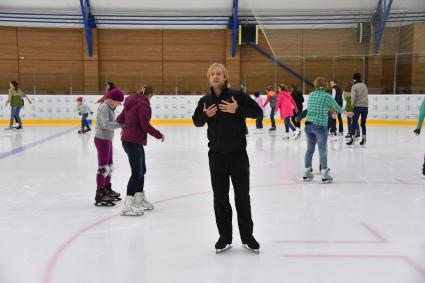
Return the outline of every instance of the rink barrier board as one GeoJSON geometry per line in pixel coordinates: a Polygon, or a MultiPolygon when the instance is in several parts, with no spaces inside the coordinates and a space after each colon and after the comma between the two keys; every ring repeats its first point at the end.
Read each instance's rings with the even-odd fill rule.
{"type": "MultiPolygon", "coordinates": [[[[44,126],[67,125],[74,125],[76,126],[81,124],[81,120],[23,120],[24,125],[44,126]]],[[[367,125],[372,125],[395,126],[416,126],[418,121],[410,120],[367,120],[367,125]]],[[[158,119],[154,119],[150,122],[155,125],[193,125],[192,120],[186,119],[172,120],[158,119]]],[[[9,120],[0,120],[0,125],[8,126],[9,120]]],[[[246,121],[248,125],[255,125],[255,119],[250,119],[246,121]]],[[[271,124],[269,119],[263,120],[263,124],[269,126],[271,124]]],[[[276,121],[278,127],[281,126],[283,127],[283,123],[279,118],[276,121]]],[[[95,120],[93,120],[93,124],[97,124],[95,120]]],[[[346,125],[346,121],[344,119],[343,123],[346,125]]]]}
{"type": "MultiPolygon", "coordinates": [[[[79,95],[35,95],[29,94],[28,96],[35,103],[31,104],[26,102],[24,107],[21,111],[21,115],[24,125],[79,125],[80,119],[76,106],[76,99],[79,95]]],[[[418,117],[419,110],[425,95],[415,94],[410,95],[369,95],[369,105],[368,124],[385,125],[414,125],[418,117]]],[[[151,99],[152,119],[154,124],[162,124],[179,125],[192,124],[191,119],[194,111],[201,97],[200,95],[156,95],[151,99]]],[[[10,107],[5,106],[7,95],[0,95],[0,124],[6,124],[10,116],[10,107]]],[[[95,120],[98,106],[95,102],[102,96],[94,95],[81,95],[94,113],[87,118],[95,120]]],[[[270,112],[270,108],[268,104],[264,110],[265,123],[268,123],[270,112]]],[[[305,95],[304,109],[307,107],[308,95],[305,95]]],[[[116,110],[116,115],[122,111],[123,107],[119,106],[116,110]]],[[[278,114],[275,117],[278,124],[282,123],[278,114]]],[[[255,121],[247,118],[248,124],[252,125],[255,121]]],[[[264,100],[266,96],[262,96],[264,100]]]]}

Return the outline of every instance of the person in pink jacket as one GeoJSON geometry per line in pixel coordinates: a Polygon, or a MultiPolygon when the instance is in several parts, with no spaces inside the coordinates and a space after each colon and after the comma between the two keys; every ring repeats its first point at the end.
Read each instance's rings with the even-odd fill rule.
{"type": "Polygon", "coordinates": [[[131,169],[131,175],[127,187],[127,196],[124,204],[123,215],[143,215],[145,210],[153,210],[153,205],[147,201],[144,191],[144,176],[146,172],[146,168],[144,147],[147,143],[147,134],[164,141],[164,135],[150,124],[151,114],[150,100],[153,94],[153,88],[150,86],[144,86],[141,91],[133,95],[128,96],[124,102],[124,109],[116,119],[123,127],[121,138],[123,148],[128,156],[131,169]]]}
{"type": "Polygon", "coordinates": [[[279,87],[279,91],[276,104],[275,113],[280,112],[280,117],[284,120],[286,136],[285,134],[284,139],[290,139],[289,132],[290,128],[294,133],[294,138],[298,137],[300,130],[295,128],[292,124],[290,119],[294,114],[294,108],[295,112],[299,112],[297,106],[288,89],[286,85],[282,83],[279,87]]]}

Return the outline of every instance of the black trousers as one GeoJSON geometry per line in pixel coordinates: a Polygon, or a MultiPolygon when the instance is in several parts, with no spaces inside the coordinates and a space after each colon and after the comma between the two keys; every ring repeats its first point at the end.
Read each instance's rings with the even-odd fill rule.
{"type": "Polygon", "coordinates": [[[296,120],[296,116],[302,112],[303,110],[303,108],[299,108],[298,110],[300,111],[296,112],[295,111],[294,109],[294,115],[295,116],[291,117],[292,124],[293,123],[296,128],[300,128],[301,122],[296,120]]]}
{"type": "Polygon", "coordinates": [[[128,157],[131,169],[131,176],[128,182],[127,189],[127,195],[133,196],[137,192],[143,192],[144,186],[144,177],[146,172],[145,155],[144,149],[143,145],[132,143],[126,142],[122,142],[122,145],[128,157]]]}
{"type": "Polygon", "coordinates": [[[234,190],[236,210],[240,235],[242,239],[246,238],[252,235],[253,231],[253,223],[251,213],[250,195],[249,192],[250,186],[249,179],[250,175],[249,166],[249,160],[246,150],[227,154],[223,154],[210,150],[208,154],[209,156],[209,164],[211,176],[211,180],[214,197],[214,208],[217,226],[220,236],[232,238],[232,208],[229,200],[230,178],[231,178],[234,190]]]}

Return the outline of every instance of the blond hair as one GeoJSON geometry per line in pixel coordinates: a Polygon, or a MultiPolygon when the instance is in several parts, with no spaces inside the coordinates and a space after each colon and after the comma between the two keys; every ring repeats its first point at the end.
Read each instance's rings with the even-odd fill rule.
{"type": "Polygon", "coordinates": [[[329,84],[326,78],[324,77],[317,77],[314,82],[314,87],[317,89],[322,89],[327,90],[329,88],[329,84]]]}
{"type": "Polygon", "coordinates": [[[281,83],[279,86],[279,88],[283,91],[288,91],[288,88],[286,84],[285,83],[281,83]]]}
{"type": "Polygon", "coordinates": [[[211,64],[208,69],[207,72],[207,78],[210,79],[210,75],[212,71],[212,70],[217,69],[221,69],[221,70],[223,73],[225,80],[227,81],[229,80],[229,76],[228,71],[224,65],[220,63],[214,62],[216,63],[211,64]]]}

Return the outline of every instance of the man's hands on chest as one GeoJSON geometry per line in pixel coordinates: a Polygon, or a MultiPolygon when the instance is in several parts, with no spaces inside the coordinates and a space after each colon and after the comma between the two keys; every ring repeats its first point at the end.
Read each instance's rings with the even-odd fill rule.
{"type": "Polygon", "coordinates": [[[236,113],[237,107],[238,109],[238,104],[236,100],[235,100],[233,96],[232,95],[231,100],[233,102],[229,102],[224,100],[223,99],[219,105],[220,110],[223,112],[231,113],[232,114],[236,113]]]}

